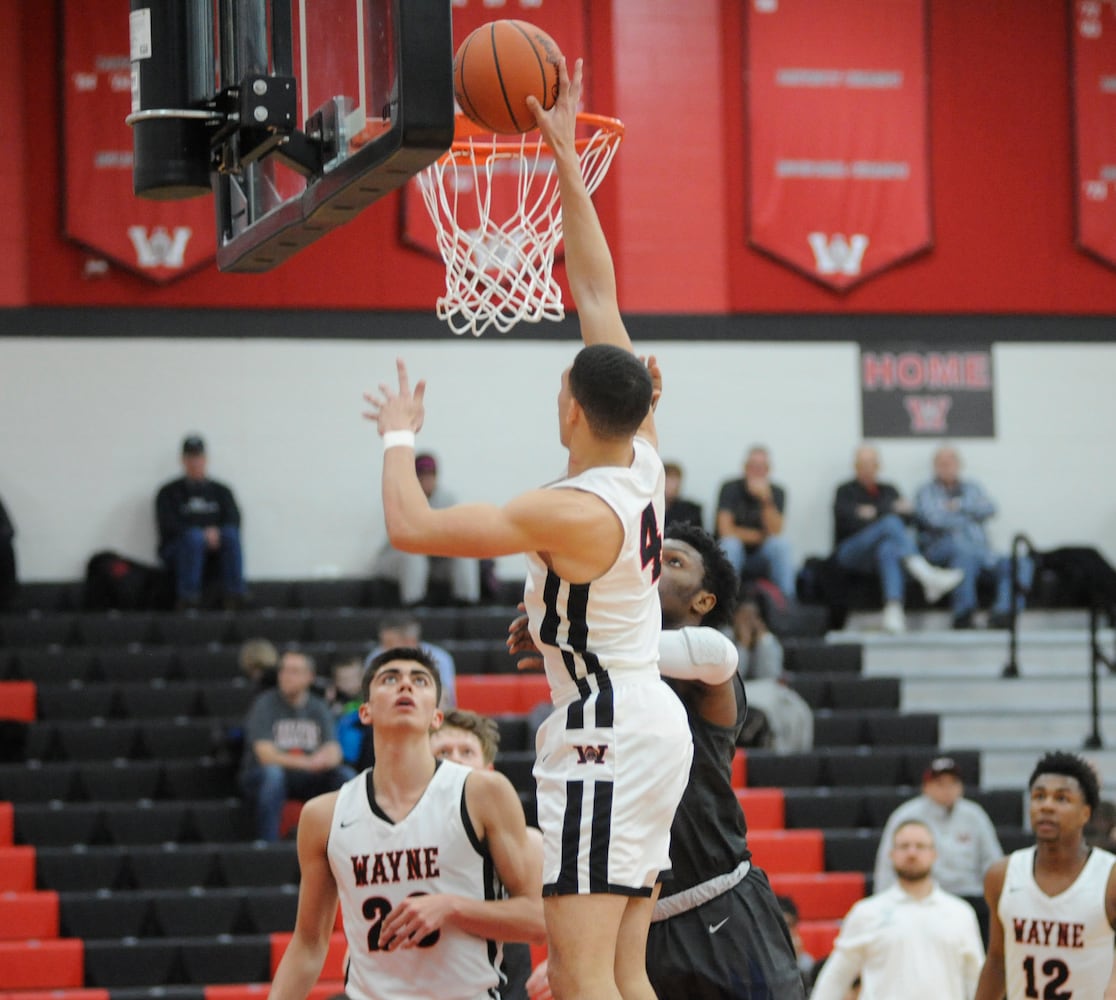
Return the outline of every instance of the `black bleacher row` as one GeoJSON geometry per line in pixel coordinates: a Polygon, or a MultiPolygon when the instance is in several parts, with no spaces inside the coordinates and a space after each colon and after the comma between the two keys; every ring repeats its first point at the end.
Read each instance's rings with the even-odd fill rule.
{"type": "MultiPolygon", "coordinates": [[[[18,763],[0,766],[0,799],[13,800],[16,840],[36,846],[38,886],[60,892],[62,931],[86,940],[86,985],[119,988],[167,983],[169,997],[185,983],[267,981],[271,946],[267,933],[292,927],[298,875],[294,843],[253,844],[249,811],[236,796],[236,762],[230,737],[254,693],[237,668],[237,643],[250,637],[300,643],[327,665],[333,656],[365,651],[374,639],[381,612],[360,607],[348,580],[254,587],[257,603],[273,604],[279,610],[178,615],[77,613],[73,588],[32,590],[24,599],[38,600],[39,613],[0,617],[0,679],[34,681],[38,696],[38,721],[24,725],[18,763]]],[[[785,788],[787,826],[825,829],[826,867],[832,870],[870,871],[882,823],[897,803],[915,793],[918,777],[939,744],[936,716],[901,714],[898,680],[862,676],[860,647],[791,639],[784,642],[790,682],[815,711],[815,750],[799,756],[748,750],[748,784],[785,788]]],[[[426,637],[453,652],[459,674],[514,671],[502,643],[513,608],[417,609],[426,637]]],[[[501,716],[501,751],[496,764],[514,783],[532,820],[534,803],[527,721],[501,716]]],[[[993,801],[995,822],[1018,831],[1020,801],[993,801]]],[[[957,752],[974,797],[982,802],[976,752],[957,752]]]]}
{"type": "MultiPolygon", "coordinates": [[[[254,605],[263,608],[286,609],[321,609],[380,607],[384,593],[381,585],[365,578],[336,578],[303,580],[256,580],[249,583],[249,589],[254,605]]],[[[17,597],[17,607],[24,611],[49,613],[81,611],[85,605],[84,584],[79,580],[29,582],[21,584],[17,597]]]]}
{"type": "Polygon", "coordinates": [[[179,800],[236,797],[236,762],[220,762],[210,758],[137,760],[127,759],[44,762],[33,758],[23,763],[0,765],[0,800],[20,804],[59,802],[135,802],[141,800],[179,800]]]}
{"type": "MultiPolygon", "coordinates": [[[[265,609],[252,611],[178,614],[170,613],[33,613],[0,617],[0,646],[124,646],[129,644],[174,646],[237,642],[261,636],[278,643],[309,642],[367,643],[375,640],[380,620],[389,613],[383,609],[344,608],[322,609],[265,609]]],[[[473,608],[465,615],[458,609],[413,609],[427,641],[440,642],[447,639],[503,639],[509,623],[515,615],[514,607],[495,606],[473,608]]]]}
{"type": "Polygon", "coordinates": [[[264,935],[160,938],[86,939],[84,947],[85,987],[111,988],[114,1000],[124,1000],[117,988],[128,987],[146,988],[138,996],[155,997],[165,1000],[176,995],[201,998],[202,994],[187,992],[176,994],[165,986],[185,983],[198,984],[265,983],[270,980],[272,938],[264,935]]]}
{"type": "MultiPolygon", "coordinates": [[[[86,647],[40,646],[0,647],[0,680],[29,680],[37,683],[100,682],[140,682],[154,679],[205,682],[227,680],[238,676],[238,646],[230,644],[211,644],[177,647],[143,645],[86,647]]],[[[503,638],[472,638],[468,639],[443,639],[438,643],[454,657],[457,674],[516,672],[515,661],[507,654],[503,638]]],[[[350,642],[328,641],[297,643],[298,648],[317,658],[323,674],[335,660],[364,655],[376,643],[374,631],[368,639],[350,642]]],[[[274,634],[261,631],[255,637],[282,643],[274,634]]]]}

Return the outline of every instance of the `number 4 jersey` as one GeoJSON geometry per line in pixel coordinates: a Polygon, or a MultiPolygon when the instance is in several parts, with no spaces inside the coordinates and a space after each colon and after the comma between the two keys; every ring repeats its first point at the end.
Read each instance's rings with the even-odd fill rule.
{"type": "Polygon", "coordinates": [[[1003,926],[1006,983],[1008,1000],[1031,998],[1050,1000],[1097,1000],[1103,996],[1113,965],[1114,933],[1107,918],[1105,904],[1106,887],[1116,856],[1095,847],[1075,882],[1057,896],[1047,896],[1034,880],[1035,847],[1013,852],[1008,863],[997,912],[1003,926]]]}
{"type": "Polygon", "coordinates": [[[660,577],[665,476],[662,462],[652,445],[640,437],[634,438],[634,459],[629,467],[593,467],[573,477],[550,483],[547,488],[578,490],[598,496],[611,508],[625,532],[621,549],[611,568],[590,583],[571,583],[559,577],[536,553],[528,553],[525,601],[532,638],[542,654],[554,704],[559,707],[588,697],[605,671],[643,670],[657,675],[661,613],[657,584],[660,577]]]}
{"type": "Polygon", "coordinates": [[[499,997],[501,946],[447,925],[425,937],[418,946],[388,951],[379,941],[380,927],[392,909],[408,897],[421,894],[447,893],[487,900],[499,898],[499,886],[488,852],[477,838],[465,810],[464,787],[470,769],[445,760],[441,762],[421,799],[405,818],[395,823],[376,806],[371,769],[344,784],[337,795],[327,849],[328,860],[338,888],[349,953],[345,994],[353,1000],[476,1000],[499,997]]]}

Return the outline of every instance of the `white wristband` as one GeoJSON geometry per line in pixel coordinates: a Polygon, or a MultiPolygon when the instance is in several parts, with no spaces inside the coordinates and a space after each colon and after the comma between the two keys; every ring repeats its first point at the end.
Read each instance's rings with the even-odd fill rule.
{"type": "Polygon", "coordinates": [[[385,451],[395,447],[408,447],[414,449],[416,442],[416,436],[414,432],[410,430],[393,430],[385,432],[382,436],[383,447],[385,451]]]}

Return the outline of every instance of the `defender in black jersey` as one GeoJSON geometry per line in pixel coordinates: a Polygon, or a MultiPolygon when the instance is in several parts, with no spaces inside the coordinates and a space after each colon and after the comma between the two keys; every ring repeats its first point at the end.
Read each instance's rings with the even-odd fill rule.
{"type": "MultiPolygon", "coordinates": [[[[694,755],[689,781],[671,828],[672,877],[664,883],[648,938],[647,961],[648,977],[659,996],[694,1000],[804,1000],[804,990],[787,926],[765,873],[751,864],[745,817],[731,785],[732,759],[747,710],[744,683],[736,670],[729,679],[716,684],[697,679],[666,678],[684,704],[693,737],[694,755]]],[[[676,525],[666,530],[660,591],[664,631],[699,625],[718,627],[731,621],[736,585],[735,575],[711,535],[690,526],[676,525]]]]}

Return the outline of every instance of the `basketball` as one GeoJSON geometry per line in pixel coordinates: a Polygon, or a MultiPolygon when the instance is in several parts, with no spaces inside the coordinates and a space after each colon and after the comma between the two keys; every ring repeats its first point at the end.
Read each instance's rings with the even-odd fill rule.
{"type": "Polygon", "coordinates": [[[526,98],[534,94],[545,110],[553,106],[558,94],[558,66],[561,55],[559,48],[550,36],[532,24],[520,20],[504,19],[488,23],[472,31],[460,45],[455,57],[453,74],[455,95],[462,112],[478,126],[498,134],[524,133],[536,127],[535,119],[527,105],[526,98]]]}

